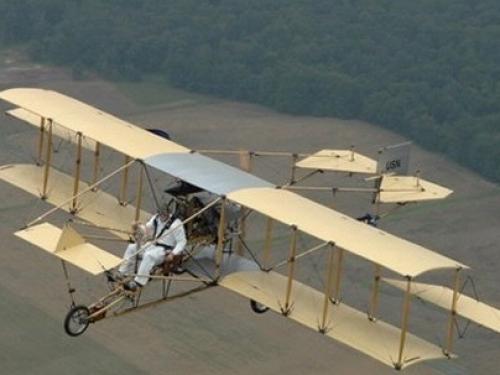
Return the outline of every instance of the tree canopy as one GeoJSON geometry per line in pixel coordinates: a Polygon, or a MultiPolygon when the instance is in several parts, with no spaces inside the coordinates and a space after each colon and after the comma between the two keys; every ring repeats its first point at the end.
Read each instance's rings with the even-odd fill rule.
{"type": "Polygon", "coordinates": [[[496,182],[500,181],[500,4],[497,0],[431,0],[409,1],[375,0],[186,0],[180,1],[154,0],[0,0],[0,43],[6,45],[27,44],[33,59],[69,66],[76,72],[91,70],[116,79],[140,79],[145,74],[159,74],[174,86],[198,92],[257,103],[290,113],[366,120],[396,131],[415,140],[429,149],[444,153],[496,182]]]}

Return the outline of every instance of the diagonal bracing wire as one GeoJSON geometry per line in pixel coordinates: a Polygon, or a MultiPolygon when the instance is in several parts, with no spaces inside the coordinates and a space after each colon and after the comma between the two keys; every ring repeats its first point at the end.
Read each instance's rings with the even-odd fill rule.
{"type": "Polygon", "coordinates": [[[242,237],[241,234],[238,234],[238,237],[241,242],[241,243],[250,255],[255,263],[257,264],[260,269],[260,270],[265,271],[265,270],[262,265],[257,258],[250,248],[248,246],[242,237]]]}

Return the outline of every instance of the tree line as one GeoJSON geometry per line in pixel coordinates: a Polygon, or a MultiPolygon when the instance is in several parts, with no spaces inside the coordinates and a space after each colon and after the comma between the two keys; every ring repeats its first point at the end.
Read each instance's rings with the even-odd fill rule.
{"type": "Polygon", "coordinates": [[[15,1],[0,0],[0,43],[4,46],[25,45],[33,59],[71,67],[77,76],[89,69],[113,79],[140,80],[144,74],[160,74],[170,85],[202,93],[262,104],[287,113],[364,120],[381,125],[413,139],[428,149],[444,153],[495,182],[500,182],[500,4],[497,0],[431,0],[409,1],[377,0],[182,0],[19,0],[15,1]]]}

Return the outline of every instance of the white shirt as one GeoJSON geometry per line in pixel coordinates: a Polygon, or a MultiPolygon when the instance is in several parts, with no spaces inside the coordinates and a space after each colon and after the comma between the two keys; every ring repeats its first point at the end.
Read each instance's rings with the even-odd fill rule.
{"type": "Polygon", "coordinates": [[[187,241],[183,225],[179,219],[175,219],[169,227],[167,227],[169,220],[165,221],[161,220],[160,215],[155,215],[145,224],[146,230],[146,234],[149,239],[154,240],[159,243],[173,248],[172,253],[175,255],[179,255],[184,249],[187,243],[187,241]],[[155,229],[155,219],[157,224],[155,229]]]}

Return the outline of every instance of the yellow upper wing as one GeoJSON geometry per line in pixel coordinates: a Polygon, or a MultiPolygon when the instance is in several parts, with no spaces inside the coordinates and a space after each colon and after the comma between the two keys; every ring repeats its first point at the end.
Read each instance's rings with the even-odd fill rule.
{"type": "Polygon", "coordinates": [[[28,88],[16,88],[0,92],[0,98],[43,118],[50,119],[62,126],[76,133],[80,132],[85,136],[110,147],[124,154],[137,159],[143,159],[149,156],[161,153],[189,153],[189,149],[168,140],[164,139],[134,125],[77,100],[56,92],[48,90],[28,88]]]}
{"type": "Polygon", "coordinates": [[[447,257],[373,227],[359,222],[347,216],[286,190],[263,188],[241,190],[228,194],[228,199],[245,206],[251,208],[288,225],[296,225],[298,229],[322,240],[334,242],[338,246],[350,252],[394,271],[401,275],[414,277],[424,272],[442,268],[467,268],[467,266],[447,257]]]}

